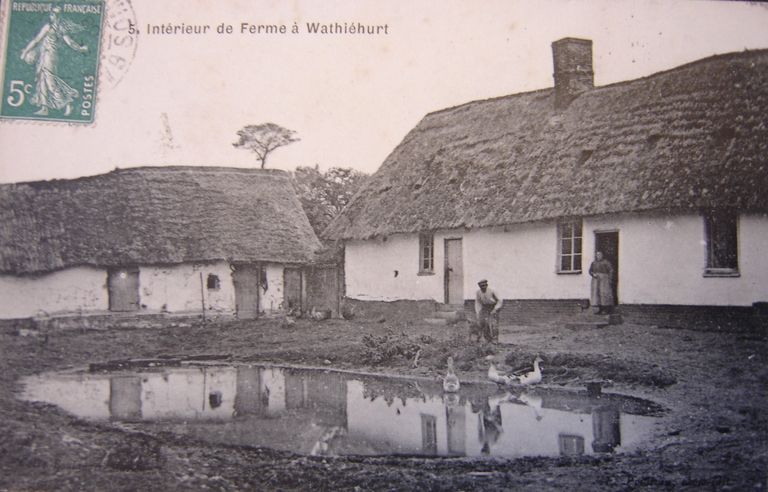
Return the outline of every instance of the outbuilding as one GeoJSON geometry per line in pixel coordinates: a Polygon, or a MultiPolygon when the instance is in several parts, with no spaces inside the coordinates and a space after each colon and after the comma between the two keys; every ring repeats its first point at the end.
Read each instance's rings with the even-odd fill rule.
{"type": "Polygon", "coordinates": [[[65,180],[42,181],[0,185],[0,319],[93,314],[185,314],[250,318],[300,307],[304,299],[303,268],[312,261],[320,245],[299,202],[291,175],[279,170],[256,170],[220,167],[142,167],[117,170],[101,175],[65,180]]]}

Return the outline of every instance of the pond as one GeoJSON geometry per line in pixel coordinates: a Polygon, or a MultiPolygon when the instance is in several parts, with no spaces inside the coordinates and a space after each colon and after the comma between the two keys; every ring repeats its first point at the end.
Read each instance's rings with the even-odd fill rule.
{"type": "Polygon", "coordinates": [[[507,457],[576,455],[627,451],[643,441],[664,409],[652,402],[626,396],[604,393],[598,397],[590,397],[584,392],[539,388],[502,388],[490,383],[463,384],[459,393],[443,393],[440,381],[384,377],[329,370],[259,365],[225,365],[186,362],[103,371],[92,365],[90,371],[51,373],[25,378],[24,400],[50,403],[84,419],[126,423],[145,432],[156,433],[166,431],[214,443],[262,447],[311,455],[404,455],[474,457],[507,457]]]}

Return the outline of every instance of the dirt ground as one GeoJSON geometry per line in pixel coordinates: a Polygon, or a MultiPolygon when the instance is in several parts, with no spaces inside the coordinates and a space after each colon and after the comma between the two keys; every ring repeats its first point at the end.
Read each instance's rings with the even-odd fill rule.
{"type": "Polygon", "coordinates": [[[330,320],[315,322],[301,320],[287,328],[276,319],[187,326],[51,333],[47,338],[0,333],[0,490],[539,490],[766,490],[768,483],[768,369],[765,333],[720,333],[630,325],[576,330],[544,326],[515,328],[515,345],[469,344],[464,325],[442,326],[381,320],[377,322],[330,320]],[[459,458],[309,457],[263,449],[213,445],[177,436],[141,434],[108,424],[83,422],[51,406],[18,401],[20,376],[123,358],[141,358],[169,355],[226,354],[234,361],[267,361],[440,378],[448,355],[454,356],[461,379],[482,379],[488,367],[484,356],[493,355],[503,370],[531,360],[537,352],[545,359],[544,385],[582,388],[591,379],[611,379],[615,384],[608,390],[650,399],[669,409],[645,447],[628,454],[585,456],[574,458],[480,459],[459,458]]]}

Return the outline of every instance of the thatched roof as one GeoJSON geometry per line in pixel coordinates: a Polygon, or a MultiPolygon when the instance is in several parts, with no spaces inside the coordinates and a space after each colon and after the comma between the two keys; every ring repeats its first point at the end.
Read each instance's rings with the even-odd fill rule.
{"type": "Polygon", "coordinates": [[[363,239],[386,234],[464,227],[475,228],[574,216],[663,209],[699,209],[707,207],[736,207],[743,210],[768,211],[768,93],[768,50],[714,56],[648,77],[589,90],[560,111],[555,109],[553,88],[470,103],[429,114],[403,140],[323,235],[335,239],[363,239]]]}
{"type": "Polygon", "coordinates": [[[71,180],[57,180],[0,185],[0,272],[16,274],[49,271],[77,265],[112,266],[131,264],[173,264],[185,262],[221,260],[302,263],[312,260],[314,252],[320,245],[299,202],[290,175],[284,171],[205,167],[145,167],[118,170],[101,175],[71,180]]]}

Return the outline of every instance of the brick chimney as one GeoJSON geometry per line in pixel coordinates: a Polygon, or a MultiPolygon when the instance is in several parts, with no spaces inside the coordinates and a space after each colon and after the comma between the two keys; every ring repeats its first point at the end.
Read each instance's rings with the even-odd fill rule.
{"type": "Polygon", "coordinates": [[[592,59],[592,40],[569,38],[563,38],[552,43],[554,70],[555,96],[555,107],[559,109],[565,108],[580,94],[594,88],[594,77],[592,59]]]}

